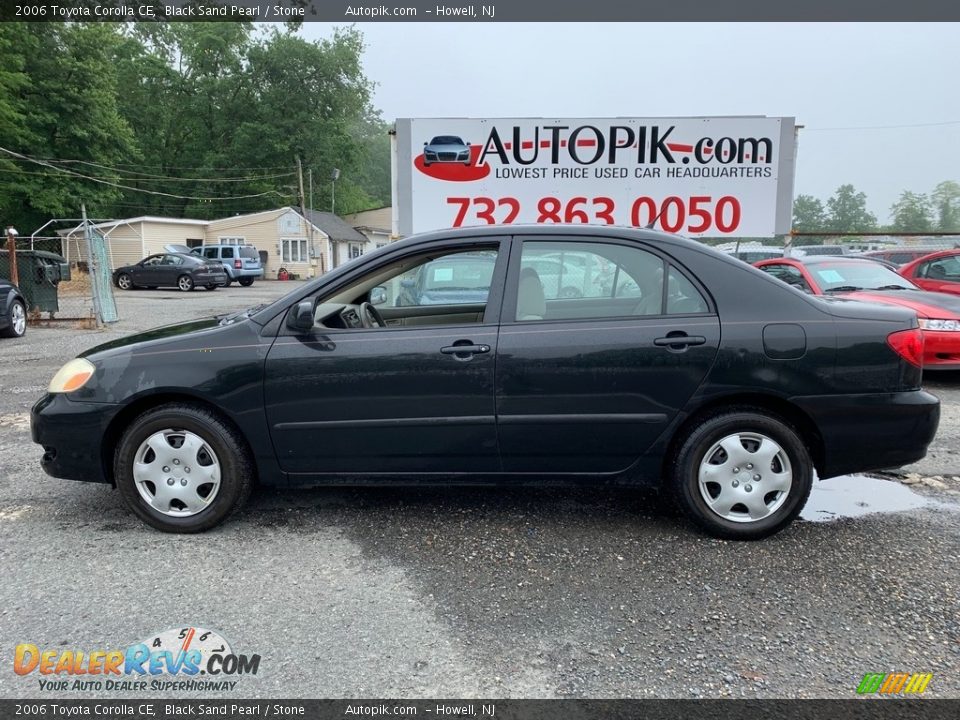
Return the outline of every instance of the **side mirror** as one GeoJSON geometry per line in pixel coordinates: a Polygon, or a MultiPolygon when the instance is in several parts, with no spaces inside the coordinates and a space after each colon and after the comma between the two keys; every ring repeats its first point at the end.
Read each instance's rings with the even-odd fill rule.
{"type": "Polygon", "coordinates": [[[387,299],[387,291],[385,287],[381,286],[376,286],[370,292],[370,302],[374,305],[378,305],[386,303],[387,299]]]}
{"type": "Polygon", "coordinates": [[[425,141],[423,144],[424,146],[428,145],[428,142],[425,141]]]}
{"type": "Polygon", "coordinates": [[[293,330],[304,332],[312,330],[314,326],[314,307],[312,301],[308,300],[298,303],[288,314],[286,322],[287,327],[293,330]]]}

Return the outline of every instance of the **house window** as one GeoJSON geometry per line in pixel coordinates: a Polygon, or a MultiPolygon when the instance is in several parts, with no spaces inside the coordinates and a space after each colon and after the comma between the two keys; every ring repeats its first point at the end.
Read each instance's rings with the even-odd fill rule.
{"type": "Polygon", "coordinates": [[[241,245],[245,244],[245,237],[239,236],[219,236],[219,244],[226,245],[241,245]]]}
{"type": "Polygon", "coordinates": [[[349,258],[354,259],[360,257],[363,253],[363,247],[359,244],[355,244],[351,243],[349,246],[349,258]]]}
{"type": "Polygon", "coordinates": [[[283,262],[293,263],[294,262],[308,262],[307,239],[282,239],[282,256],[283,262]]]}
{"type": "Polygon", "coordinates": [[[191,248],[195,248],[203,246],[205,240],[201,239],[195,239],[187,238],[186,243],[187,247],[191,248]]]}

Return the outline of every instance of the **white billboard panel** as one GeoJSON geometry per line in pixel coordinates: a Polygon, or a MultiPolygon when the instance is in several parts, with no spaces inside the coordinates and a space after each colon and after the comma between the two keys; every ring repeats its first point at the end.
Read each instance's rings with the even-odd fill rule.
{"type": "Polygon", "coordinates": [[[655,228],[695,237],[760,237],[789,232],[792,204],[795,144],[794,118],[742,117],[701,118],[515,119],[398,119],[394,210],[401,234],[468,225],[561,222],[645,226],[656,219],[655,228]]]}

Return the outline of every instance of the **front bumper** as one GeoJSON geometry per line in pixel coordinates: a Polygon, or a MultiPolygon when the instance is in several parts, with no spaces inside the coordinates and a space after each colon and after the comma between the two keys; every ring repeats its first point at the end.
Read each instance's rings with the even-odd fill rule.
{"type": "Polygon", "coordinates": [[[960,369],[960,332],[951,331],[923,330],[924,340],[924,369],[960,369]]]}
{"type": "Polygon", "coordinates": [[[63,394],[46,394],[31,408],[31,433],[33,441],[45,449],[40,465],[47,474],[57,478],[107,483],[112,480],[102,458],[102,443],[111,420],[121,408],[117,405],[71,401],[63,394]]]}
{"type": "Polygon", "coordinates": [[[937,397],[923,390],[905,392],[818,396],[794,398],[793,402],[812,418],[822,436],[824,453],[817,469],[821,480],[847,473],[896,468],[918,461],[923,458],[937,431],[940,413],[940,402],[937,397]]]}

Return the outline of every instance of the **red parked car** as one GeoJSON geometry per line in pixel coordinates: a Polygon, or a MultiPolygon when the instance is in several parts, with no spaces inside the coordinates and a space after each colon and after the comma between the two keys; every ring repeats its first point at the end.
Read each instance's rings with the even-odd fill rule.
{"type": "Polygon", "coordinates": [[[915,311],[924,334],[924,369],[960,369],[960,297],[942,292],[927,291],[878,262],[861,258],[830,256],[808,256],[801,258],[781,258],[761,261],[753,264],[759,269],[807,293],[906,307],[915,311]]]}
{"type": "Polygon", "coordinates": [[[953,249],[934,252],[901,266],[897,272],[925,290],[956,294],[960,294],[960,249],[953,249]]]}

